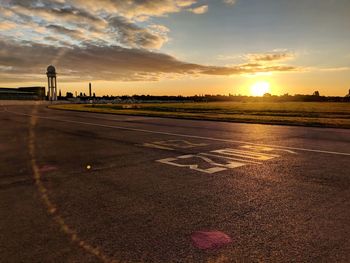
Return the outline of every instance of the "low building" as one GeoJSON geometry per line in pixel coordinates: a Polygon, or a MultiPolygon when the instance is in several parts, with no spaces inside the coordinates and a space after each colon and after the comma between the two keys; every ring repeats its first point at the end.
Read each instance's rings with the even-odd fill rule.
{"type": "Polygon", "coordinates": [[[45,100],[46,98],[45,91],[45,87],[42,87],[37,86],[33,87],[29,87],[9,88],[0,88],[0,100],[45,100]]]}

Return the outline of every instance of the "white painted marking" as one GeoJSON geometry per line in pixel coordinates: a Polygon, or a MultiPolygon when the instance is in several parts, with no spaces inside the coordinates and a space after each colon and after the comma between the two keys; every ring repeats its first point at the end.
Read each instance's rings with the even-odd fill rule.
{"type": "Polygon", "coordinates": [[[280,156],[279,155],[262,153],[260,152],[244,151],[236,149],[230,148],[226,148],[224,149],[215,150],[208,153],[200,153],[193,155],[186,155],[180,156],[173,158],[169,158],[158,160],[157,161],[162,163],[179,167],[186,167],[198,171],[211,174],[227,170],[228,169],[233,169],[244,166],[248,164],[263,164],[259,162],[246,159],[252,159],[262,161],[266,161],[280,156]],[[188,164],[182,164],[178,162],[184,159],[193,159],[195,158],[199,158],[210,164],[213,167],[206,169],[199,168],[199,165],[196,160],[194,163],[188,164]],[[230,156],[237,156],[233,157],[230,156]],[[219,162],[216,161],[219,160],[219,162]]]}
{"type": "MultiPolygon", "coordinates": [[[[157,160],[157,162],[158,162],[174,166],[179,167],[187,167],[191,169],[192,170],[200,171],[201,172],[211,174],[222,171],[227,170],[227,168],[219,167],[214,167],[206,169],[200,169],[197,164],[193,164],[185,165],[179,164],[174,161],[176,161],[179,159],[175,158],[165,158],[167,159],[157,160]]],[[[188,156],[189,159],[192,156],[188,156]]],[[[178,157],[179,158],[182,156],[178,157]]]]}
{"type": "Polygon", "coordinates": [[[174,148],[186,149],[201,146],[205,146],[209,144],[201,143],[195,143],[184,140],[167,140],[165,141],[155,141],[157,142],[146,143],[142,144],[142,146],[152,148],[167,150],[174,150],[174,148]]]}
{"type": "Polygon", "coordinates": [[[215,162],[211,159],[207,157],[199,155],[182,155],[184,156],[180,156],[173,158],[169,158],[158,160],[156,161],[158,162],[174,166],[181,167],[186,167],[192,170],[194,170],[205,173],[211,174],[227,170],[227,168],[232,169],[240,167],[246,165],[245,163],[234,161],[225,161],[225,164],[222,164],[215,162]],[[212,166],[213,167],[205,169],[199,168],[200,165],[196,163],[188,164],[181,164],[176,162],[186,159],[195,159],[193,158],[198,158],[204,161],[212,166]]]}
{"type": "Polygon", "coordinates": [[[155,144],[166,146],[171,146],[177,148],[185,149],[197,147],[203,146],[207,146],[209,144],[201,143],[196,143],[190,142],[186,140],[165,140],[167,141],[162,141],[152,142],[155,144]]]}
{"type": "Polygon", "coordinates": [[[155,144],[149,143],[145,143],[143,144],[142,145],[142,146],[150,148],[153,148],[165,150],[173,150],[175,149],[171,148],[155,144]]]}
{"type": "Polygon", "coordinates": [[[273,155],[260,153],[256,152],[244,151],[239,150],[230,148],[225,148],[227,149],[223,149],[211,151],[212,153],[216,153],[224,155],[235,156],[242,158],[245,158],[259,160],[264,161],[269,160],[280,156],[278,155],[273,155]]]}
{"type": "Polygon", "coordinates": [[[195,148],[193,147],[205,146],[209,144],[203,143],[195,143],[184,140],[167,140],[165,141],[159,141],[148,143],[141,144],[143,145],[141,146],[152,148],[165,150],[169,150],[171,151],[175,150],[174,148],[182,149],[195,148]]]}
{"type": "Polygon", "coordinates": [[[207,153],[199,153],[200,155],[204,155],[212,157],[224,158],[225,159],[237,161],[242,162],[254,164],[261,164],[263,163],[255,161],[249,160],[247,160],[239,158],[230,157],[226,156],[218,155],[207,153]]]}
{"type": "MultiPolygon", "coordinates": [[[[35,117],[42,119],[71,123],[100,127],[116,129],[123,130],[134,131],[148,133],[159,134],[173,136],[191,138],[207,140],[223,142],[234,143],[246,144],[250,145],[270,147],[281,149],[295,150],[307,152],[313,152],[317,153],[337,155],[350,156],[350,153],[330,151],[304,148],[273,145],[255,143],[243,141],[234,140],[217,138],[201,136],[184,134],[165,132],[155,131],[143,129],[123,127],[121,126],[115,126],[100,124],[68,120],[54,118],[39,116],[36,115],[35,117]]],[[[7,112],[19,115],[28,116],[32,117],[34,115],[10,111],[6,109],[7,112]]]]}

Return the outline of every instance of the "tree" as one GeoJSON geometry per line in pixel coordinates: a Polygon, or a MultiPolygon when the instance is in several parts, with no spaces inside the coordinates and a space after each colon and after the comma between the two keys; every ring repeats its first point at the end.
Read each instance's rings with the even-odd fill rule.
{"type": "Polygon", "coordinates": [[[315,91],[313,94],[313,96],[315,96],[319,97],[320,96],[319,91],[315,91]]]}

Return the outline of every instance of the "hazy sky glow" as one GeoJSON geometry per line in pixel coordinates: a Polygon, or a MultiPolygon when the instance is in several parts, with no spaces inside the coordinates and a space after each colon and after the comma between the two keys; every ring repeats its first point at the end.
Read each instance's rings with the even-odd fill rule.
{"type": "Polygon", "coordinates": [[[63,93],[67,91],[87,92],[87,84],[91,81],[97,95],[108,94],[118,95],[129,94],[182,95],[205,94],[250,94],[251,87],[258,83],[269,83],[272,94],[297,93],[309,94],[316,90],[325,95],[345,95],[350,87],[350,0],[197,0],[45,0],[0,0],[0,86],[11,87],[30,85],[46,85],[45,71],[48,64],[55,65],[59,74],[59,87],[63,93]]]}

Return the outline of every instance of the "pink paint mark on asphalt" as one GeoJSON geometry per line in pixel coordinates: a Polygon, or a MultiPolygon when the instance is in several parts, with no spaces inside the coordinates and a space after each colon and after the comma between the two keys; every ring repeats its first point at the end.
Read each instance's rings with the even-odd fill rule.
{"type": "Polygon", "coordinates": [[[47,172],[54,171],[58,169],[56,166],[49,165],[45,165],[39,168],[40,173],[41,172],[47,172]]]}
{"type": "Polygon", "coordinates": [[[203,250],[214,249],[218,249],[230,243],[232,243],[232,239],[227,235],[225,233],[218,231],[208,231],[210,232],[202,231],[197,231],[192,234],[191,237],[193,244],[196,247],[203,250]]]}

